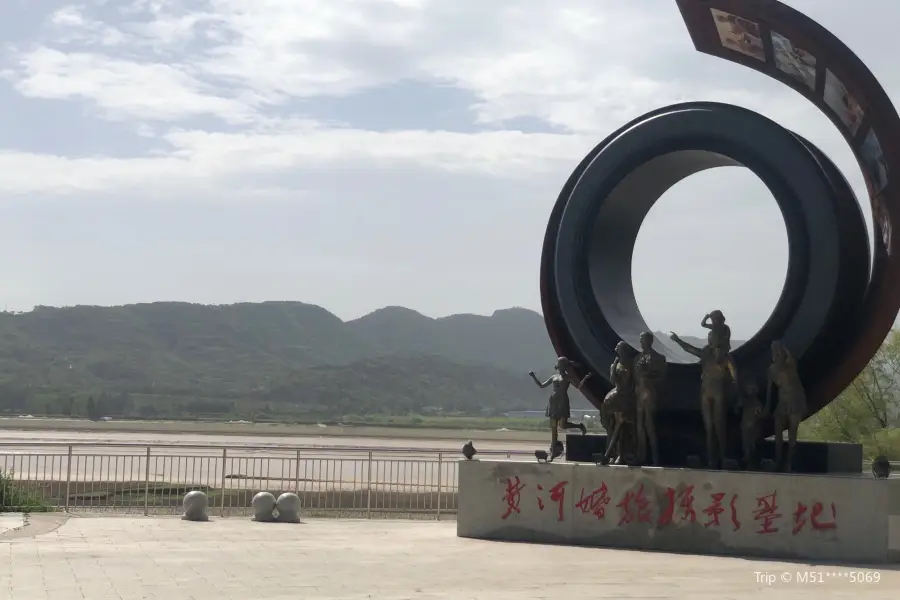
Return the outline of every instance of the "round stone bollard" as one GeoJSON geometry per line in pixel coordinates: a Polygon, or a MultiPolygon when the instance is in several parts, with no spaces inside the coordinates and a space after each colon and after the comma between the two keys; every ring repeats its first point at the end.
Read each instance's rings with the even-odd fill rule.
{"type": "Polygon", "coordinates": [[[252,520],[262,522],[270,522],[275,520],[274,513],[276,506],[276,500],[272,493],[266,492],[259,492],[252,499],[251,504],[254,515],[252,520]]]}
{"type": "Polygon", "coordinates": [[[276,503],[278,514],[277,520],[281,522],[290,523],[300,523],[300,518],[299,512],[301,508],[301,502],[299,497],[295,493],[285,492],[278,497],[276,503]]]}
{"type": "Polygon", "coordinates": [[[183,503],[183,514],[182,519],[186,520],[199,522],[208,521],[208,497],[204,492],[195,490],[189,492],[184,496],[183,503]]]}

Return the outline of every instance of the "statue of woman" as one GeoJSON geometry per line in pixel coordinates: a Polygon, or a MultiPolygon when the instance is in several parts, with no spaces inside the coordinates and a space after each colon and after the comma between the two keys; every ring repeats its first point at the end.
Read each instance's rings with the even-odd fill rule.
{"type": "Polygon", "coordinates": [[[670,336],[683,350],[699,358],[701,363],[701,389],[700,408],[706,435],[707,466],[712,469],[720,468],[726,460],[727,440],[727,398],[728,386],[737,381],[736,371],[732,370],[735,362],[725,353],[722,346],[706,346],[699,348],[686,342],[673,332],[670,336]]]}
{"type": "Polygon", "coordinates": [[[658,467],[660,462],[655,424],[656,409],[659,395],[667,374],[667,362],[664,356],[653,349],[654,337],[651,332],[645,332],[640,335],[641,350],[634,363],[634,386],[637,412],[636,417],[638,463],[646,464],[648,441],[650,449],[652,464],[658,467]]]}
{"type": "Polygon", "coordinates": [[[773,341],[772,346],[772,363],[768,369],[768,386],[767,384],[765,415],[771,414],[772,396],[773,388],[777,393],[777,403],[774,410],[775,463],[786,472],[791,472],[799,425],[807,410],[805,391],[800,380],[795,360],[782,341],[773,341]],[[788,432],[788,446],[786,459],[782,464],[784,438],[783,433],[786,428],[788,432]]]}
{"type": "Polygon", "coordinates": [[[622,441],[623,429],[629,424],[634,422],[635,414],[634,369],[634,350],[624,341],[620,341],[615,348],[616,356],[610,368],[610,381],[614,387],[605,397],[601,409],[601,422],[607,432],[607,447],[604,458],[606,464],[613,459],[619,463],[622,459],[622,441]]]}
{"type": "Polygon", "coordinates": [[[550,461],[559,455],[558,432],[560,428],[569,429],[580,429],[583,435],[587,432],[584,424],[570,421],[571,413],[568,392],[570,385],[575,384],[580,391],[591,376],[590,372],[581,380],[577,381],[572,371],[573,364],[566,357],[559,357],[554,368],[557,372],[545,381],[540,383],[532,370],[529,374],[536,384],[542,389],[552,385],[552,391],[545,414],[550,419],[551,436],[550,461]]]}

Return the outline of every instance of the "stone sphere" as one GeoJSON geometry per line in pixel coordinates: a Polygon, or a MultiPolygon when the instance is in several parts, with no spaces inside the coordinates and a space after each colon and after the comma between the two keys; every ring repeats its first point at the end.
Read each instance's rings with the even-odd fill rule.
{"type": "Polygon", "coordinates": [[[272,493],[266,492],[259,492],[252,499],[251,504],[254,515],[253,520],[266,522],[274,520],[274,511],[276,507],[276,500],[272,493]]]}
{"type": "Polygon", "coordinates": [[[299,513],[301,508],[301,500],[295,493],[285,492],[280,495],[276,502],[278,514],[278,520],[282,522],[295,523],[301,522],[299,513]]]}
{"type": "Polygon", "coordinates": [[[184,496],[183,503],[183,507],[184,513],[182,518],[186,520],[195,521],[208,521],[208,516],[207,512],[208,508],[208,496],[202,491],[195,490],[189,492],[184,496]]]}

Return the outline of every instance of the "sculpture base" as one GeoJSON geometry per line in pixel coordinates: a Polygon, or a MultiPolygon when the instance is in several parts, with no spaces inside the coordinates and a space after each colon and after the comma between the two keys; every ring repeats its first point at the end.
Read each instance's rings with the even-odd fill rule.
{"type": "Polygon", "coordinates": [[[597,466],[592,464],[562,463],[543,464],[505,461],[472,460],[459,462],[457,536],[491,540],[581,545],[614,548],[823,561],[851,564],[900,563],[900,479],[877,480],[867,475],[788,475],[776,473],[747,473],[643,467],[597,466]]]}
{"type": "MultiPolygon", "coordinates": [[[[792,473],[818,474],[861,473],[863,457],[861,444],[822,442],[798,441],[796,446],[792,473]]],[[[606,449],[607,434],[566,434],[566,461],[575,462],[594,462],[594,455],[604,453],[606,449]]],[[[683,446],[677,446],[674,440],[669,445],[663,437],[660,441],[660,455],[671,459],[663,466],[678,468],[689,467],[688,456],[684,454],[683,446]]],[[[770,439],[759,442],[757,452],[757,459],[774,459],[774,441],[770,439]]],[[[705,463],[704,451],[697,449],[697,455],[701,457],[701,463],[705,463]]],[[[737,458],[740,451],[732,451],[732,457],[737,458]]]]}

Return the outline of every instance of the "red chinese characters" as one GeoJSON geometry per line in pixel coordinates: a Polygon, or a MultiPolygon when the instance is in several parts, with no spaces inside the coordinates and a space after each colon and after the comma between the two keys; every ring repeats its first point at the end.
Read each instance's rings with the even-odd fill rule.
{"type": "Polygon", "coordinates": [[[808,506],[798,501],[797,507],[794,513],[794,524],[792,532],[796,536],[805,526],[808,521],[814,531],[837,529],[836,516],[836,507],[834,503],[830,503],[831,515],[831,521],[821,521],[820,518],[824,510],[824,505],[820,502],[814,502],[810,513],[808,506]]]}
{"type": "Polygon", "coordinates": [[[559,482],[550,489],[550,500],[557,503],[558,521],[564,521],[564,511],[565,489],[568,484],[567,480],[559,482]]]}
{"type": "Polygon", "coordinates": [[[636,516],[637,522],[642,522],[651,523],[652,521],[649,501],[644,494],[644,487],[641,483],[637,489],[626,492],[622,499],[617,505],[621,510],[619,525],[633,522],[636,516]]]}
{"type": "Polygon", "coordinates": [[[758,534],[764,534],[775,533],[780,530],[774,526],[774,522],[783,516],[777,510],[777,491],[770,494],[761,496],[757,498],[757,508],[754,512],[754,519],[760,523],[760,527],[757,531],[758,534]]]}
{"type": "Polygon", "coordinates": [[[520,514],[521,512],[519,505],[521,498],[521,493],[525,486],[517,475],[513,478],[507,478],[506,489],[502,499],[506,504],[506,512],[500,517],[505,520],[513,513],[520,514]]]}
{"type": "MultiPolygon", "coordinates": [[[[711,518],[703,525],[706,527],[715,526],[720,527],[720,515],[726,511],[722,505],[727,493],[714,493],[709,495],[712,499],[711,504],[702,512],[711,518]]],[[[729,504],[731,520],[734,532],[742,527],[737,515],[737,508],[736,504],[738,496],[733,494],[729,504]]]]}
{"type": "Polygon", "coordinates": [[[575,507],[581,510],[582,514],[592,514],[598,519],[604,519],[606,507],[611,501],[608,492],[608,488],[605,482],[601,482],[601,486],[585,496],[585,489],[582,487],[580,498],[575,507]]]}
{"type": "MultiPolygon", "coordinates": [[[[725,514],[729,513],[733,532],[742,528],[738,512],[738,495],[724,492],[710,493],[707,507],[695,506],[696,501],[704,501],[694,497],[695,485],[681,485],[667,488],[661,497],[658,515],[654,522],[654,495],[648,494],[643,483],[624,492],[616,506],[619,510],[618,526],[635,522],[653,524],[660,528],[677,522],[700,523],[705,527],[721,527],[725,523],[725,514]]],[[[837,529],[837,510],[834,502],[796,502],[796,509],[783,516],[776,491],[756,497],[756,507],[753,514],[757,534],[776,533],[788,527],[787,519],[794,517],[790,532],[796,536],[805,529],[824,531],[837,529]],[[784,516],[786,521],[779,522],[784,516]]],[[[573,508],[602,520],[612,503],[612,496],[606,482],[600,482],[600,486],[589,492],[583,487],[573,508]]],[[[556,504],[556,519],[561,522],[565,520],[568,481],[560,481],[550,487],[535,483],[537,508],[541,511],[556,504]]],[[[505,519],[521,513],[521,497],[526,485],[517,477],[507,478],[502,499],[506,507],[500,518],[505,519]]]]}
{"type": "Polygon", "coordinates": [[[671,487],[666,490],[666,507],[660,514],[656,525],[670,525],[675,515],[676,497],[678,506],[681,510],[681,520],[693,523],[697,522],[697,514],[694,510],[694,486],[690,485],[685,488],[680,493],[676,494],[675,489],[671,487]]]}
{"type": "Polygon", "coordinates": [[[812,509],[812,513],[810,517],[810,522],[814,530],[828,530],[837,528],[836,517],[836,507],[833,501],[830,505],[832,516],[832,521],[828,522],[821,522],[819,520],[824,510],[823,504],[820,502],[814,502],[812,509]]]}
{"type": "MultiPolygon", "coordinates": [[[[558,521],[564,521],[564,511],[565,489],[568,484],[568,481],[560,481],[549,490],[550,494],[550,501],[557,503],[558,521]]],[[[545,507],[543,500],[539,495],[537,499],[539,508],[542,512],[545,507]]],[[[536,486],[539,491],[543,491],[544,488],[540,484],[536,486]]]]}

